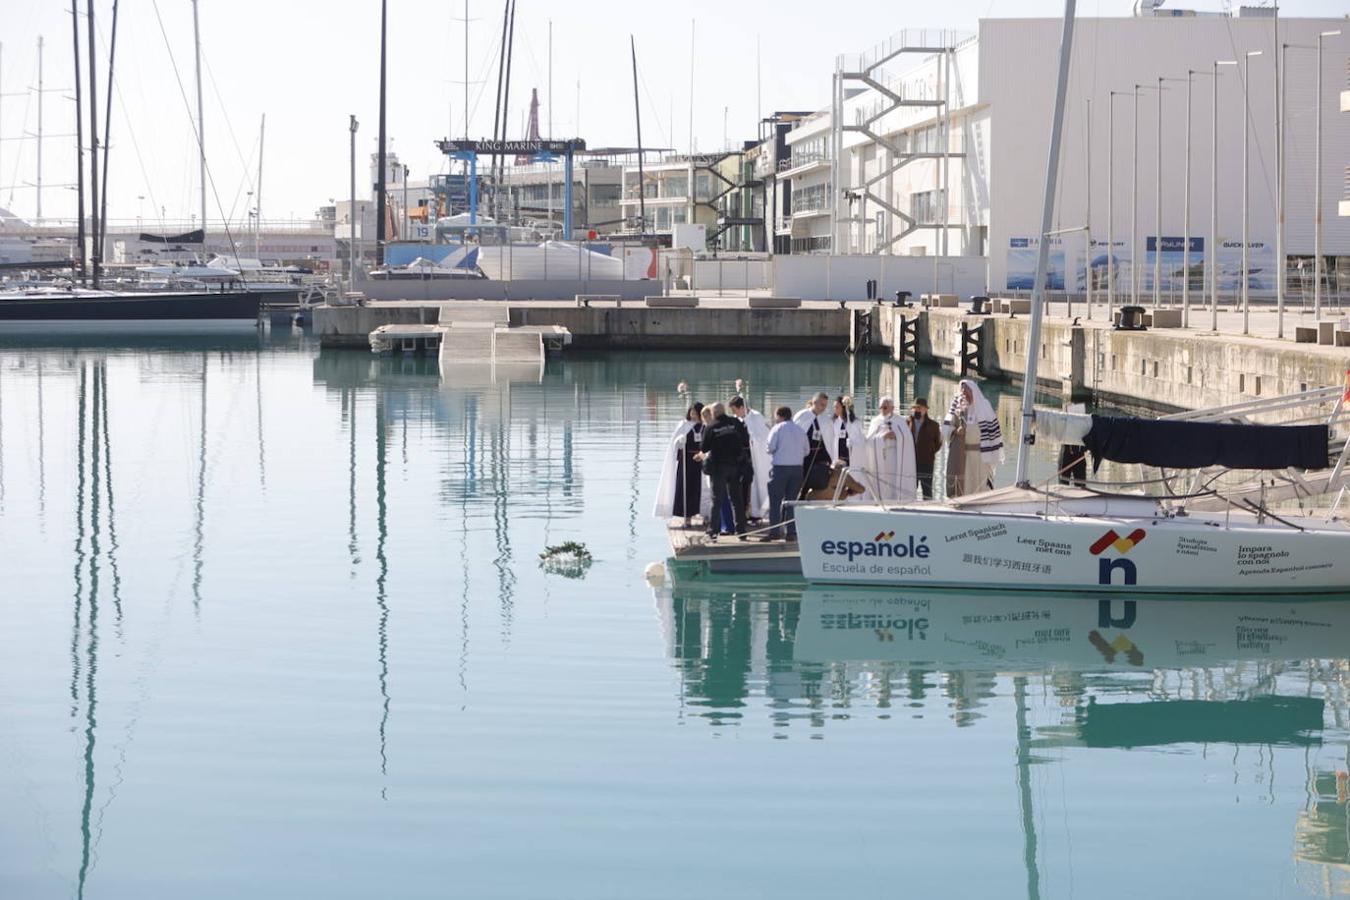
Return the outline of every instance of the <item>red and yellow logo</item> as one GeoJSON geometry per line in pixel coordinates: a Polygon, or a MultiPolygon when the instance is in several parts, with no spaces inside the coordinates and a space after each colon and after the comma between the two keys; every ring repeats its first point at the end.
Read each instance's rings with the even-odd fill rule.
{"type": "Polygon", "coordinates": [[[1098,555],[1110,548],[1114,548],[1118,553],[1125,554],[1144,540],[1146,533],[1144,529],[1136,529],[1127,536],[1122,537],[1113,529],[1108,531],[1089,547],[1091,555],[1098,555]]]}
{"type": "Polygon", "coordinates": [[[873,540],[878,543],[891,541],[895,535],[895,531],[884,531],[879,533],[873,540]]]}
{"type": "Polygon", "coordinates": [[[1142,650],[1124,634],[1119,634],[1112,640],[1108,642],[1098,630],[1092,630],[1089,635],[1089,641],[1101,654],[1107,663],[1114,663],[1118,654],[1123,654],[1130,665],[1135,666],[1142,666],[1144,659],[1142,650]]]}

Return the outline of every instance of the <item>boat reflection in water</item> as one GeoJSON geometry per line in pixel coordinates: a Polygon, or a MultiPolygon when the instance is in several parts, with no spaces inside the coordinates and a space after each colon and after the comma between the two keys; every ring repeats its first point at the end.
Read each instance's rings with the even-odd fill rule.
{"type": "Polygon", "coordinates": [[[1313,894],[1330,895],[1350,890],[1350,659],[1350,601],[1328,598],[1299,601],[1146,599],[1017,591],[1004,594],[802,586],[759,590],[703,584],[656,588],[656,603],[669,653],[681,675],[684,712],[719,727],[754,725],[760,707],[781,739],[803,727],[817,740],[862,721],[891,720],[892,729],[912,728],[905,720],[944,717],[956,727],[1000,728],[1010,718],[1026,852],[1027,896],[1040,895],[1033,771],[1038,764],[1064,765],[1080,751],[1133,750],[1206,753],[1214,744],[1232,746],[1234,791],[1274,789],[1276,751],[1283,747],[1301,756],[1303,771],[1279,779],[1305,782],[1305,802],[1294,825],[1298,882],[1313,894]],[[1249,786],[1237,773],[1243,747],[1257,748],[1261,771],[1249,786]]]}

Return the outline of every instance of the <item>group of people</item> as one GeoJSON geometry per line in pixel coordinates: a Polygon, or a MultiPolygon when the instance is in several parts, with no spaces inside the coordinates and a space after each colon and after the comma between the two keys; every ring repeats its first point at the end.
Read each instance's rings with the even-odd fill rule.
{"type": "Polygon", "coordinates": [[[847,394],[833,399],[822,390],[796,414],[788,405],[776,408],[772,426],[738,394],[725,403],[691,403],[669,446],[655,509],[657,517],[682,519],[687,529],[699,515],[711,540],[728,533],[746,539],[750,526],[769,520],[761,540],[795,539],[792,502],[817,496],[849,495],[866,502],[904,502],[934,498],[934,469],[940,448],[949,446],[945,477],[946,496],[954,497],[992,488],[994,468],[1002,457],[1002,434],[995,411],[973,380],[963,378],[942,422],[932,420],[926,398],[915,398],[907,415],[900,415],[893,397],[881,397],[876,415],[864,426],[847,394]]]}

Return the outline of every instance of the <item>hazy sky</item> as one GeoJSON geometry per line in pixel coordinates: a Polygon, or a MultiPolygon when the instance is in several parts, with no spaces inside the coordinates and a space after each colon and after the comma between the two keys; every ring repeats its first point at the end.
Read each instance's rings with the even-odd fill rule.
{"type": "MultiPolygon", "coordinates": [[[[579,134],[592,146],[632,144],[635,140],[628,36],[637,39],[644,145],[689,147],[691,21],[695,23],[694,139],[700,150],[722,146],[725,120],[732,141],[753,136],[759,111],[820,108],[827,103],[834,54],[859,51],[904,27],[973,30],[983,17],[1060,15],[1061,0],[949,0],[943,4],[849,0],[825,8],[816,0],[781,0],[775,3],[689,0],[681,4],[563,4],[518,0],[509,137],[520,137],[532,86],[541,92],[541,128],[548,130],[548,29],[553,21],[553,133],[558,137],[579,134]],[[761,46],[762,101],[756,110],[756,40],[761,46]]],[[[319,204],[348,195],[348,114],[358,116],[358,190],[363,190],[377,133],[379,1],[368,0],[199,0],[204,60],[209,218],[243,220],[256,174],[260,116],[267,114],[263,183],[264,218],[310,217],[319,204]]],[[[189,105],[194,103],[191,0],[124,0],[119,23],[110,155],[110,218],[121,220],[185,219],[197,209],[195,140],[189,105]]],[[[35,212],[35,140],[13,140],[36,129],[37,37],[45,37],[44,218],[74,215],[74,167],[70,5],[59,0],[0,0],[0,204],[27,218],[35,212]]],[[[446,166],[432,140],[464,131],[464,0],[389,0],[388,128],[392,146],[417,180],[446,166]]],[[[468,0],[470,135],[491,135],[502,0],[468,0]]],[[[112,1],[98,0],[100,127],[106,98],[106,60],[112,1]]],[[[1303,0],[1282,7],[1286,15],[1344,15],[1345,6],[1335,0],[1303,0]]],[[[1079,16],[1128,15],[1129,0],[1082,0],[1079,16]]],[[[1186,8],[1218,8],[1208,0],[1186,8]]]]}

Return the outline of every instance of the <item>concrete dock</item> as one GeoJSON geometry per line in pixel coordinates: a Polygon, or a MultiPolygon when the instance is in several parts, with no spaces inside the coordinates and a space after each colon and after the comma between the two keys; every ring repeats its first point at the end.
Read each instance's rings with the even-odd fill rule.
{"type": "Polygon", "coordinates": [[[488,318],[506,323],[512,328],[561,326],[571,335],[571,345],[580,350],[627,349],[847,350],[850,337],[850,313],[837,302],[801,301],[766,306],[761,298],[687,298],[696,304],[674,305],[665,297],[642,301],[598,299],[581,303],[562,301],[371,301],[361,306],[322,306],[314,308],[314,331],[323,348],[369,348],[369,335],[381,326],[395,324],[442,324],[488,318]]]}
{"type": "MultiPolygon", "coordinates": [[[[994,379],[1019,381],[1026,369],[1029,322],[1024,301],[998,305],[1014,311],[973,315],[968,304],[901,307],[864,301],[814,301],[744,296],[687,296],[678,307],[662,297],[641,301],[597,298],[586,303],[559,301],[369,301],[363,306],[321,306],[314,309],[314,331],[325,348],[368,348],[370,332],[383,325],[491,321],[502,327],[529,329],[565,328],[571,336],[571,347],[582,350],[631,349],[819,350],[876,353],[899,362],[929,363],[994,379]]],[[[1208,308],[1192,306],[1187,327],[1153,327],[1143,331],[1117,330],[1107,322],[1105,304],[1095,303],[1090,319],[1084,303],[1055,300],[1045,318],[1038,380],[1042,389],[1071,398],[1139,404],[1166,411],[1222,405],[1344,383],[1350,362],[1350,346],[1335,346],[1350,333],[1339,309],[1326,310],[1318,323],[1310,312],[1294,307],[1284,312],[1284,337],[1277,336],[1277,314],[1271,306],[1253,307],[1243,335],[1244,314],[1229,303],[1221,305],[1215,331],[1208,308]],[[1331,338],[1331,345],[1306,342],[1315,337],[1331,338]]],[[[1179,322],[1178,310],[1163,307],[1156,318],[1164,326],[1179,322]]]]}

